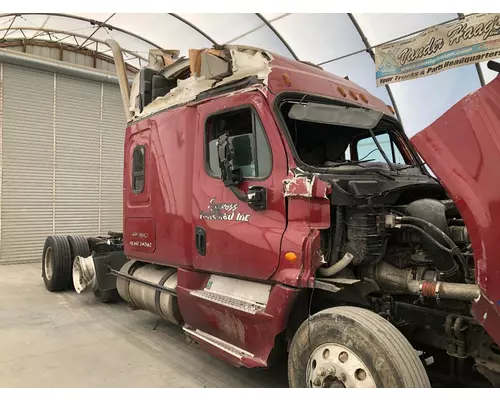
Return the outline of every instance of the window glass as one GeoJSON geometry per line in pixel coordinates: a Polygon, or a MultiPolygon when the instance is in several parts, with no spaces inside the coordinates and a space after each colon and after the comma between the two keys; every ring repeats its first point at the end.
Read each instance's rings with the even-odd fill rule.
{"type": "MultiPolygon", "coordinates": [[[[357,148],[358,160],[373,160],[377,162],[385,162],[384,158],[375,143],[372,136],[362,139],[357,142],[357,148]]],[[[392,163],[406,164],[405,163],[404,159],[395,143],[391,139],[389,133],[377,134],[376,137],[382,149],[392,163]]]]}
{"type": "Polygon", "coordinates": [[[144,189],[145,179],[145,150],[144,146],[138,146],[134,148],[133,157],[132,180],[132,188],[135,193],[142,193],[144,189]]]}
{"type": "Polygon", "coordinates": [[[268,176],[271,171],[271,154],[262,124],[256,112],[249,108],[242,109],[212,116],[207,121],[208,164],[211,172],[217,177],[221,176],[218,156],[217,141],[222,134],[227,134],[231,141],[236,153],[235,164],[240,167],[244,178],[263,178],[268,176]]]}

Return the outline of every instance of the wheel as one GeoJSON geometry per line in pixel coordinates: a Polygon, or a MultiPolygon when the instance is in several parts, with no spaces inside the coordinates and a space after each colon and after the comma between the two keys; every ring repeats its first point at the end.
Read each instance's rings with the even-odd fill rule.
{"type": "MultiPolygon", "coordinates": [[[[71,260],[72,266],[74,261],[77,256],[85,257],[85,258],[90,256],[90,251],[88,242],[86,238],[82,236],[78,235],[71,235],[67,237],[70,246],[71,254],[71,260]]],[[[72,278],[69,283],[69,288],[74,290],[74,284],[72,278]]]]}
{"type": "Polygon", "coordinates": [[[70,247],[67,238],[64,236],[50,236],[46,239],[43,251],[42,266],[42,276],[46,287],[50,292],[60,291],[68,288],[70,281],[72,284],[72,261],[70,247]]]}
{"type": "Polygon", "coordinates": [[[394,387],[411,388],[430,387],[430,383],[425,369],[416,352],[404,336],[389,322],[371,311],[355,307],[335,307],[320,312],[312,316],[301,324],[292,341],[289,354],[288,367],[289,385],[294,388],[317,387],[349,388],[354,387],[380,387],[385,388],[394,387]]]}
{"type": "Polygon", "coordinates": [[[78,235],[71,235],[67,237],[71,251],[71,257],[73,261],[77,256],[86,257],[90,257],[90,251],[88,242],[86,238],[82,236],[78,235]]]}
{"type": "Polygon", "coordinates": [[[118,289],[113,289],[109,290],[103,291],[98,290],[94,292],[93,292],[95,297],[102,303],[113,303],[119,301],[121,298],[117,290],[118,289]]]}

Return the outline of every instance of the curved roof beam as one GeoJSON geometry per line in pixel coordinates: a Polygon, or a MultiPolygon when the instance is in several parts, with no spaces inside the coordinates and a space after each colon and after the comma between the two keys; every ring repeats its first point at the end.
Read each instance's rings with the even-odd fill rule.
{"type": "Polygon", "coordinates": [[[290,53],[295,59],[295,60],[300,61],[299,57],[296,54],[291,47],[281,35],[267,19],[259,13],[256,13],[257,17],[259,17],[270,30],[274,33],[287,49],[290,53]]]}
{"type": "Polygon", "coordinates": [[[68,14],[62,13],[7,13],[3,14],[0,14],[0,17],[16,16],[29,15],[44,15],[68,18],[88,22],[95,25],[113,30],[124,33],[128,35],[136,38],[150,45],[159,49],[162,49],[162,47],[143,37],[134,33],[121,28],[116,27],[112,25],[99,21],[75,15],[68,14]]]}
{"type": "Polygon", "coordinates": [[[206,33],[190,22],[186,20],[177,14],[173,13],[169,13],[169,15],[177,19],[185,24],[203,36],[208,40],[214,45],[218,45],[219,44],[206,33]]]}
{"type": "Polygon", "coordinates": [[[81,48],[94,36],[95,32],[96,33],[112,18],[117,14],[115,13],[114,13],[106,19],[102,24],[99,24],[97,28],[93,31],[91,35],[89,35],[85,41],[78,47],[81,48]]]}
{"type": "MultiPolygon", "coordinates": [[[[75,37],[84,39],[88,39],[88,36],[68,31],[54,29],[42,28],[33,27],[14,27],[13,31],[17,30],[21,31],[36,31],[55,34],[68,35],[67,37],[75,37]]],[[[122,48],[122,51],[144,61],[148,61],[146,58],[133,51],[122,48]]],[[[91,42],[102,44],[108,46],[105,42],[99,39],[93,38],[89,40],[93,41],[91,42]]],[[[10,28],[0,28],[0,32],[4,31],[8,32],[10,28]]],[[[58,43],[61,39],[56,40],[49,41],[53,43],[58,43]]],[[[33,40],[37,38],[26,39],[29,40],[33,40]]],[[[8,41],[9,39],[4,39],[3,41],[8,41]]],[[[102,52],[96,52],[99,53],[104,53],[102,52]]],[[[0,43],[2,42],[0,39],[0,43]]]]}
{"type": "Polygon", "coordinates": [[[14,22],[17,17],[17,15],[15,15],[10,22],[9,26],[5,31],[5,33],[0,41],[3,41],[8,33],[14,22]]]}
{"type": "MultiPolygon", "coordinates": [[[[370,44],[365,34],[352,13],[347,13],[347,14],[355,28],[360,36],[363,43],[367,51],[370,55],[375,64],[375,55],[373,49],[370,44]]],[[[399,121],[402,123],[402,120],[398,109],[397,104],[390,88],[389,85],[385,85],[387,92],[392,103],[394,107],[394,110],[399,121]]]]}

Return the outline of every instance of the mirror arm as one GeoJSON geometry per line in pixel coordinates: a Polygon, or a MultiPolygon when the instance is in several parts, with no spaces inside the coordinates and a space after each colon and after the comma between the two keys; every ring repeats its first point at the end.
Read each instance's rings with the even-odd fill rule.
{"type": "Polygon", "coordinates": [[[242,190],[235,186],[229,186],[229,188],[238,199],[243,202],[248,202],[248,197],[246,193],[242,190]]]}

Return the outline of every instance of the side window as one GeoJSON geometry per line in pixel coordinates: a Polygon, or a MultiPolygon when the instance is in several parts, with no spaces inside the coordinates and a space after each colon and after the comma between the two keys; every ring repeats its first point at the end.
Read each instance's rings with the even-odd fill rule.
{"type": "MultiPolygon", "coordinates": [[[[380,162],[385,162],[383,157],[371,136],[360,140],[356,143],[358,160],[369,159],[380,162]]],[[[390,135],[386,133],[376,135],[377,140],[387,156],[393,163],[405,164],[405,161],[396,144],[391,139],[390,135]]]]}
{"type": "Polygon", "coordinates": [[[142,144],[138,146],[136,146],[133,152],[132,169],[132,188],[135,193],[142,193],[144,189],[145,181],[145,148],[142,144]]]}
{"type": "Polygon", "coordinates": [[[208,150],[206,149],[207,164],[210,171],[215,177],[220,177],[221,173],[218,159],[217,140],[221,135],[225,133],[232,138],[233,145],[237,151],[238,158],[237,163],[241,168],[242,172],[244,178],[265,178],[270,174],[271,170],[272,159],[270,150],[264,129],[257,113],[251,107],[219,114],[212,116],[207,119],[206,130],[208,150]]]}

